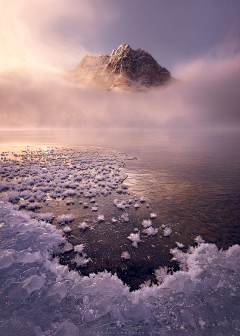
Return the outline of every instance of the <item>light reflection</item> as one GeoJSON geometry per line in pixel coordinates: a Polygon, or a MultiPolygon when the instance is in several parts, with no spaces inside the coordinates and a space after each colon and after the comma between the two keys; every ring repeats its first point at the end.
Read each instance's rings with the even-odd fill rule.
{"type": "Polygon", "coordinates": [[[128,160],[123,170],[128,176],[125,182],[129,185],[129,191],[138,196],[145,196],[148,202],[155,212],[161,212],[161,224],[180,223],[179,232],[185,239],[200,234],[206,241],[218,243],[224,248],[231,242],[240,242],[239,225],[239,206],[240,161],[239,156],[240,138],[238,134],[218,133],[210,133],[176,132],[175,137],[173,133],[166,132],[140,131],[121,130],[117,131],[91,130],[80,131],[76,130],[54,131],[0,132],[0,151],[18,152],[22,149],[40,149],[46,153],[51,145],[59,148],[72,146],[96,146],[100,148],[107,148],[125,152],[131,156],[137,157],[137,160],[128,160]],[[230,230],[233,235],[228,235],[230,230]]]}

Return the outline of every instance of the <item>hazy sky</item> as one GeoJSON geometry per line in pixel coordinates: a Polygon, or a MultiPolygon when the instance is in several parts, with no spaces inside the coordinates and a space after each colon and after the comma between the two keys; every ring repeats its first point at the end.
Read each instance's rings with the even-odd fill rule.
{"type": "Polygon", "coordinates": [[[41,57],[52,65],[64,68],[74,68],[82,57],[85,52],[94,54],[109,53],[123,43],[129,44],[134,49],[140,48],[149,52],[163,66],[167,68],[172,72],[179,63],[193,60],[204,55],[220,44],[235,40],[239,50],[240,27],[240,0],[234,0],[20,0],[0,0],[0,39],[1,53],[5,50],[14,53],[16,59],[16,51],[23,56],[37,60],[41,57]]]}
{"type": "MultiPolygon", "coordinates": [[[[182,61],[188,61],[202,56],[212,48],[218,44],[228,40],[240,37],[240,0],[121,0],[111,0],[109,1],[100,1],[104,6],[109,7],[113,14],[113,19],[110,23],[103,27],[95,37],[85,40],[83,44],[89,50],[94,53],[96,52],[108,53],[122,43],[127,43],[135,49],[140,48],[145,50],[154,56],[161,65],[165,66],[171,70],[178,63],[182,61]]],[[[67,30],[65,30],[65,36],[71,37],[74,30],[74,35],[77,39],[77,29],[78,25],[76,21],[76,30],[70,23],[67,30]]]]}
{"type": "Polygon", "coordinates": [[[205,127],[240,126],[240,0],[0,0],[0,128],[13,127],[55,127],[92,125],[101,127],[128,126],[135,127],[193,127],[201,125],[205,127]],[[109,53],[123,43],[127,43],[134,49],[140,48],[149,52],[159,63],[170,71],[173,76],[183,80],[184,85],[142,95],[134,93],[93,91],[65,81],[57,75],[63,70],[74,69],[85,53],[98,54],[109,53]]]}

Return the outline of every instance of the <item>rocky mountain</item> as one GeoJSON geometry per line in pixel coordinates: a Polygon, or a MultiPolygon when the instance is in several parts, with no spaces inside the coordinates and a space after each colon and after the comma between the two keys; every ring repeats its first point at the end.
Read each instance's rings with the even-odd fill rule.
{"type": "Polygon", "coordinates": [[[145,51],[140,49],[134,51],[128,44],[122,44],[117,49],[113,49],[111,54],[95,56],[85,55],[72,73],[74,76],[75,81],[87,85],[87,86],[100,87],[107,89],[119,88],[129,90],[145,90],[152,87],[157,87],[169,84],[174,80],[171,76],[170,72],[165,68],[160,66],[154,58],[150,54],[145,51]]]}

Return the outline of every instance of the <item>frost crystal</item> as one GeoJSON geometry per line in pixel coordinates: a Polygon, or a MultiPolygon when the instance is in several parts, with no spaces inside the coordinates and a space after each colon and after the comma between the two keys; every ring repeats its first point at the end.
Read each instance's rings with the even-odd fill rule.
{"type": "Polygon", "coordinates": [[[149,227],[145,229],[144,228],[143,233],[145,233],[149,236],[153,236],[157,234],[158,230],[159,229],[154,229],[153,227],[149,227]]]}
{"type": "Polygon", "coordinates": [[[143,220],[142,222],[142,226],[145,228],[147,228],[151,226],[152,225],[152,221],[150,220],[143,220]]]}
{"type": "Polygon", "coordinates": [[[126,251],[124,252],[122,252],[121,257],[123,259],[130,259],[130,254],[126,251]]]}
{"type": "Polygon", "coordinates": [[[127,238],[133,242],[132,244],[136,249],[138,246],[139,241],[140,243],[140,237],[139,233],[131,233],[127,238]]]}
{"type": "Polygon", "coordinates": [[[81,223],[77,226],[83,231],[90,226],[84,221],[84,222],[81,223]]]}
{"type": "Polygon", "coordinates": [[[163,234],[165,236],[170,236],[172,232],[172,229],[167,227],[165,227],[163,234]]]}

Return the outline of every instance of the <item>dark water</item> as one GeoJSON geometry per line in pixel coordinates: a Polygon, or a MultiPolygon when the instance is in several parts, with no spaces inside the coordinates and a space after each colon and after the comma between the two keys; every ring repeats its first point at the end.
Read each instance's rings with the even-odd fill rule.
{"type": "Polygon", "coordinates": [[[212,134],[206,133],[191,133],[185,134],[178,132],[163,137],[157,136],[154,144],[154,135],[150,136],[153,144],[144,146],[138,156],[138,162],[130,162],[126,168],[132,172],[133,183],[130,179],[131,188],[134,193],[145,193],[152,205],[159,213],[164,224],[169,222],[180,223],[179,232],[184,243],[189,244],[192,236],[201,235],[207,242],[214,243],[221,248],[226,248],[236,243],[240,244],[240,156],[239,152],[240,144],[240,138],[239,134],[216,133],[212,134]]]}
{"type": "MultiPolygon", "coordinates": [[[[117,224],[110,228],[108,223],[113,215],[118,216],[120,210],[113,207],[112,200],[116,195],[107,196],[99,205],[106,218],[106,223],[101,225],[97,235],[90,231],[81,236],[77,228],[69,234],[68,240],[74,244],[85,243],[86,251],[93,261],[87,268],[82,269],[82,274],[105,269],[117,274],[135,290],[142,281],[149,279],[154,280],[152,273],[157,267],[166,265],[174,267],[168,250],[176,246],[175,241],[183,243],[186,247],[194,244],[194,238],[200,234],[206,242],[214,243],[220,248],[226,248],[234,244],[240,244],[240,137],[239,133],[219,132],[205,132],[122,130],[62,130],[60,131],[34,131],[0,132],[0,150],[17,151],[28,145],[45,148],[49,146],[92,146],[117,150],[135,156],[138,160],[128,160],[123,170],[128,176],[125,182],[129,185],[130,195],[145,196],[150,206],[150,211],[144,205],[139,209],[130,213],[132,220],[124,227],[117,224]],[[136,228],[140,228],[142,219],[147,217],[151,211],[157,212],[158,216],[154,223],[154,227],[160,228],[162,224],[172,228],[172,233],[170,237],[161,237],[159,233],[154,237],[147,237],[137,250],[129,246],[131,242],[126,241],[126,236],[136,228]],[[131,260],[118,260],[123,248],[131,253],[131,260]]],[[[66,213],[68,209],[73,213],[78,213],[78,219],[86,220],[86,213],[80,211],[78,202],[69,207],[63,202],[54,207],[56,214],[66,213]]],[[[62,262],[68,263],[71,258],[71,254],[63,256],[62,262]]],[[[49,211],[48,207],[42,207],[41,212],[49,211]]],[[[87,218],[89,219],[91,215],[88,211],[87,218]]]]}

